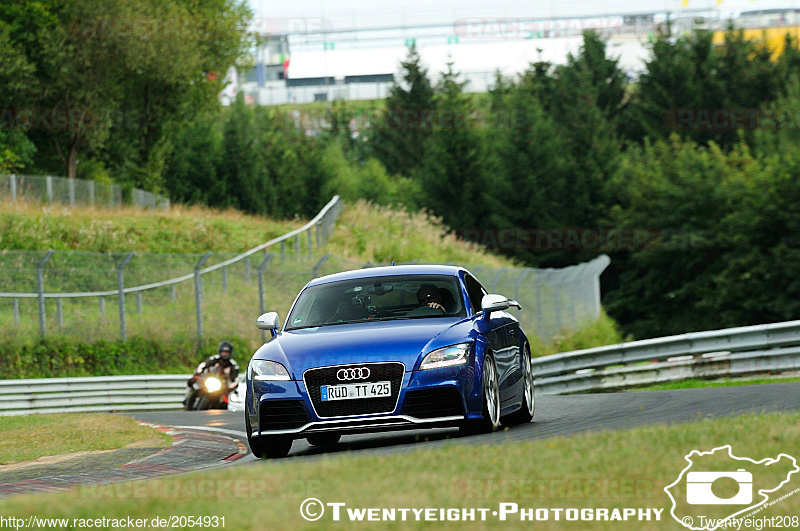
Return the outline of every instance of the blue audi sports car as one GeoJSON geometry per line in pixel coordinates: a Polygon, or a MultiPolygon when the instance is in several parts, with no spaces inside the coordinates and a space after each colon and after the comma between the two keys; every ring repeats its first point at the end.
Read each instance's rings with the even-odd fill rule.
{"type": "Polygon", "coordinates": [[[287,456],[294,439],[305,438],[312,445],[336,445],[343,434],[453,426],[469,433],[495,430],[502,424],[528,423],[534,416],[534,388],[528,341],[517,320],[506,310],[519,304],[500,295],[488,294],[471,273],[461,267],[412,265],[383,267],[339,273],[311,280],[298,295],[282,328],[277,313],[266,313],[257,319],[257,328],[270,331],[272,337],[255,352],[246,371],[245,416],[250,447],[256,458],[287,456]]]}

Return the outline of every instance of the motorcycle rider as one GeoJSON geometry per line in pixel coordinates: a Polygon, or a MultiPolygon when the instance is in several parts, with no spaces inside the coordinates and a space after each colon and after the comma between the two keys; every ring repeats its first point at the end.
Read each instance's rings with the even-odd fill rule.
{"type": "Polygon", "coordinates": [[[188,390],[185,398],[183,402],[186,410],[192,410],[197,396],[197,391],[194,387],[194,384],[205,370],[212,367],[219,366],[228,374],[230,392],[238,386],[239,367],[236,361],[232,358],[234,349],[232,344],[228,341],[222,341],[218,347],[217,354],[208,358],[207,360],[199,364],[195,371],[194,375],[187,381],[188,390]]]}

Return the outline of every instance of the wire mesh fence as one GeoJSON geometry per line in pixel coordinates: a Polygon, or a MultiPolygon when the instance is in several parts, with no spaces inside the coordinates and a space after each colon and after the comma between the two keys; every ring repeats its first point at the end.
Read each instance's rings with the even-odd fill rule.
{"type": "MultiPolygon", "coordinates": [[[[245,339],[254,349],[264,338],[254,327],[255,317],[266,311],[277,311],[284,319],[297,293],[311,279],[328,274],[372,265],[325,254],[323,245],[335,218],[332,210],[325,222],[326,229],[307,230],[245,256],[219,253],[170,255],[157,254],[60,252],[1,252],[0,260],[0,328],[8,332],[27,335],[41,334],[101,339],[137,336],[155,338],[194,337],[235,337],[245,339]]],[[[609,262],[608,256],[602,256],[590,262],[562,269],[492,268],[478,266],[470,269],[489,292],[502,294],[519,301],[524,309],[520,312],[514,310],[526,332],[546,342],[565,329],[577,329],[600,315],[599,277],[609,262]]]]}
{"type": "Polygon", "coordinates": [[[601,312],[600,274],[608,267],[610,260],[607,255],[601,255],[593,260],[582,264],[558,269],[514,268],[489,268],[478,266],[471,270],[489,292],[502,294],[519,302],[524,309],[516,314],[524,330],[530,335],[534,335],[544,342],[549,343],[559,334],[567,330],[576,330],[598,318],[601,312]]]}
{"type": "MultiPolygon", "coordinates": [[[[74,206],[107,207],[120,207],[123,203],[123,190],[121,185],[76,179],[72,179],[50,176],[40,176],[8,174],[0,176],[0,202],[22,200],[37,201],[51,204],[56,203],[74,206]]],[[[130,199],[130,204],[141,208],[160,209],[169,208],[169,199],[143,190],[132,189],[130,199]]]]}
{"type": "Polygon", "coordinates": [[[281,301],[291,296],[309,279],[308,273],[321,274],[323,263],[336,267],[336,260],[316,256],[332,231],[342,205],[337,195],[306,225],[238,255],[218,253],[192,254],[106,253],[37,251],[0,251],[0,304],[0,326],[14,334],[55,334],[97,339],[134,336],[172,338],[177,337],[237,334],[241,337],[253,337],[250,313],[265,306],[267,300],[281,301]]]}

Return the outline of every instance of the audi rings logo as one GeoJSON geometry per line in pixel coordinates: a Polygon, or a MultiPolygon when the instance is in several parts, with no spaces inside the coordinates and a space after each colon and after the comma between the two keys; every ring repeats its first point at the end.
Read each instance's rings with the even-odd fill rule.
{"type": "Polygon", "coordinates": [[[360,367],[354,368],[341,369],[337,371],[337,378],[341,381],[350,381],[361,380],[369,378],[370,374],[370,369],[367,367],[360,367]]]}

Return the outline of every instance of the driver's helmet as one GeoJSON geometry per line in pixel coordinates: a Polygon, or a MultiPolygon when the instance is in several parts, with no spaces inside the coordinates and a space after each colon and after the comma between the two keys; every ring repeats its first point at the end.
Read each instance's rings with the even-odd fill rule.
{"type": "Polygon", "coordinates": [[[232,357],[234,348],[230,342],[226,341],[222,341],[219,345],[218,349],[218,353],[221,358],[229,361],[232,357]]]}

